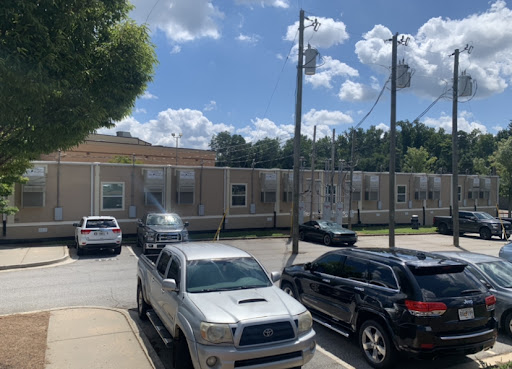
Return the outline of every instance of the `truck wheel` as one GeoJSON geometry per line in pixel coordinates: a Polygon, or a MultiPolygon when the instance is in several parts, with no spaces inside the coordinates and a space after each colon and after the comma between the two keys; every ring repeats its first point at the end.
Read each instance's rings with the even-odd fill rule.
{"type": "Polygon", "coordinates": [[[144,298],[142,287],[140,283],[138,283],[137,290],[137,307],[138,315],[141,320],[147,320],[147,314],[146,316],[147,311],[150,307],[150,305],[146,303],[145,299],[144,298]]]}
{"type": "Polygon", "coordinates": [[[80,256],[84,255],[84,251],[77,242],[76,244],[77,254],[79,256],[80,256]]]}
{"type": "Polygon", "coordinates": [[[145,243],[143,243],[142,246],[142,254],[147,254],[147,251],[145,243]]]}
{"type": "Polygon", "coordinates": [[[174,369],[194,369],[191,358],[189,348],[187,343],[187,339],[182,335],[177,340],[173,341],[173,363],[174,369]]]}
{"type": "Polygon", "coordinates": [[[492,235],[490,230],[488,228],[484,227],[480,229],[480,238],[487,240],[491,239],[492,235]]]}
{"type": "Polygon", "coordinates": [[[305,233],[302,231],[300,231],[299,234],[299,238],[301,241],[305,241],[306,237],[305,238],[305,233]]]}
{"type": "Polygon", "coordinates": [[[374,368],[381,369],[388,368],[393,362],[395,355],[395,348],[386,330],[377,322],[372,320],[368,320],[362,324],[359,330],[359,345],[367,362],[374,368]]]}
{"type": "Polygon", "coordinates": [[[444,234],[448,234],[448,228],[446,224],[444,223],[440,223],[438,227],[439,231],[439,233],[444,234]]]}

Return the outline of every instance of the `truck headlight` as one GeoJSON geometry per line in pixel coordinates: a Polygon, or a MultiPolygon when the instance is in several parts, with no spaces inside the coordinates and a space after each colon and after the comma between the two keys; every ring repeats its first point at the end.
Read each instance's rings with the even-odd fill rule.
{"type": "Polygon", "coordinates": [[[155,239],[155,233],[153,232],[150,232],[146,233],[146,240],[149,241],[154,241],[155,239]]]}
{"type": "Polygon", "coordinates": [[[492,227],[497,229],[498,228],[501,226],[498,224],[492,224],[492,227]]]}
{"type": "Polygon", "coordinates": [[[298,334],[301,334],[309,331],[312,327],[313,322],[311,314],[309,311],[305,311],[305,312],[299,315],[298,316],[298,334]]]}
{"type": "Polygon", "coordinates": [[[218,343],[233,343],[233,337],[232,332],[228,324],[221,324],[213,323],[201,322],[200,327],[201,337],[207,341],[217,344],[218,343]]]}

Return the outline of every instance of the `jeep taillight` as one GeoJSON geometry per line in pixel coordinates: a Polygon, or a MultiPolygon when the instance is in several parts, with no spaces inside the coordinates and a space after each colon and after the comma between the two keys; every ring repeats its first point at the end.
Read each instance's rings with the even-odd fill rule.
{"type": "Polygon", "coordinates": [[[116,234],[117,234],[121,233],[121,229],[119,228],[116,228],[112,229],[112,232],[116,234]]]}
{"type": "Polygon", "coordinates": [[[418,301],[406,300],[405,304],[408,310],[412,315],[422,317],[431,317],[440,316],[446,312],[447,307],[444,303],[440,302],[424,302],[418,301]]]}
{"type": "Polygon", "coordinates": [[[491,296],[487,296],[485,299],[486,306],[488,311],[491,311],[495,309],[496,299],[497,298],[493,295],[489,295],[491,296]]]}
{"type": "Polygon", "coordinates": [[[91,231],[92,230],[86,229],[82,229],[81,232],[81,234],[89,234],[91,231]]]}

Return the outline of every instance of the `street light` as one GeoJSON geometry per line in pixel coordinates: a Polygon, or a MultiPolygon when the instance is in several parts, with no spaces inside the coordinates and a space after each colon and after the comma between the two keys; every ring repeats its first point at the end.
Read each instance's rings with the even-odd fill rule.
{"type": "Polygon", "coordinates": [[[181,137],[182,137],[182,133],[175,133],[177,134],[173,133],[172,132],[172,136],[175,137],[176,141],[176,167],[178,164],[178,142],[181,137]]]}

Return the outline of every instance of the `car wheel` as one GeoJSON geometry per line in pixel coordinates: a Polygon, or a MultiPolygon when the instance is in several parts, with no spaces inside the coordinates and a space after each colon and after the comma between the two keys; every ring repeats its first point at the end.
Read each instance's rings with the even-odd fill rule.
{"type": "Polygon", "coordinates": [[[326,234],[325,236],[324,234],[323,241],[324,245],[329,246],[331,244],[332,240],[330,235],[326,234]]]}
{"type": "Polygon", "coordinates": [[[448,234],[448,228],[446,224],[445,223],[441,223],[438,227],[439,231],[439,233],[444,234],[448,234]]]}
{"type": "Polygon", "coordinates": [[[488,228],[484,227],[480,229],[480,238],[487,240],[491,239],[492,235],[490,230],[488,228]]]}
{"type": "Polygon", "coordinates": [[[137,237],[137,247],[142,247],[142,243],[140,237],[137,237]]]}
{"type": "Polygon", "coordinates": [[[304,241],[306,237],[305,238],[305,233],[302,231],[300,231],[299,234],[299,239],[302,241],[304,241]]]}
{"type": "Polygon", "coordinates": [[[282,284],[281,288],[284,292],[293,297],[296,299],[297,299],[297,295],[294,288],[293,287],[290,283],[286,282],[282,284]]]}
{"type": "Polygon", "coordinates": [[[144,298],[142,287],[140,283],[138,283],[137,290],[137,309],[138,315],[141,320],[147,320],[147,314],[146,316],[147,311],[150,307],[150,305],[146,303],[146,302],[144,298]]]}
{"type": "Polygon", "coordinates": [[[508,312],[504,320],[503,328],[506,334],[510,337],[512,337],[512,312],[508,312]]]}
{"type": "Polygon", "coordinates": [[[76,245],[77,251],[77,255],[80,256],[84,255],[84,252],[83,247],[82,249],[78,243],[76,245]]]}
{"type": "Polygon", "coordinates": [[[374,368],[381,369],[388,368],[393,362],[395,354],[395,349],[386,330],[378,323],[372,320],[364,322],[359,331],[359,344],[363,354],[368,363],[374,368]]]}
{"type": "Polygon", "coordinates": [[[113,249],[113,253],[116,255],[119,255],[121,253],[122,247],[120,246],[118,247],[113,249]]]}
{"type": "Polygon", "coordinates": [[[355,243],[355,241],[352,241],[347,243],[349,247],[350,246],[353,246],[355,243]]]}
{"type": "Polygon", "coordinates": [[[173,341],[173,360],[175,369],[194,369],[191,358],[189,348],[187,343],[187,339],[182,335],[179,339],[173,341]]]}

